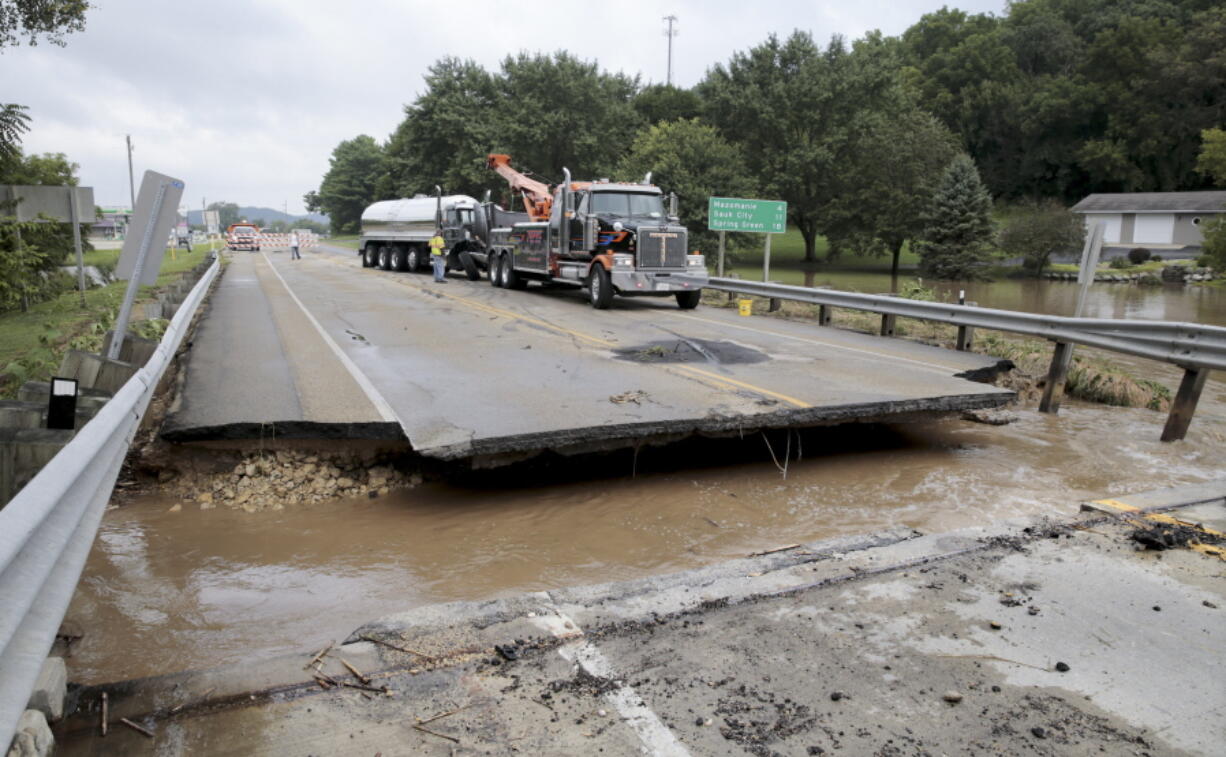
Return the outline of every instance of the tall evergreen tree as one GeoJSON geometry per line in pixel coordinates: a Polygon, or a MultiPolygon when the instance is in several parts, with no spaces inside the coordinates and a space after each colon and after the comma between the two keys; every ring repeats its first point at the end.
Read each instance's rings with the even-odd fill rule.
{"type": "Polygon", "coordinates": [[[991,256],[993,233],[991,213],[992,201],[971,158],[964,154],[955,158],[946,169],[932,200],[925,228],[918,246],[921,259],[921,271],[926,275],[941,279],[968,279],[982,277],[981,267],[991,256]]]}

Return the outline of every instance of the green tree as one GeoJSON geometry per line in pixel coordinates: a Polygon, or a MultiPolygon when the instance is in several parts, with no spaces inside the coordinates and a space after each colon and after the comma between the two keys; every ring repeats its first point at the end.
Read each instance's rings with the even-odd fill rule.
{"type": "Polygon", "coordinates": [[[24,134],[28,132],[30,119],[26,107],[18,104],[5,104],[0,106],[0,171],[7,171],[14,162],[20,160],[21,154],[21,141],[24,134]]]}
{"type": "Polygon", "coordinates": [[[1025,202],[1010,213],[1000,232],[999,247],[1008,255],[1022,257],[1024,269],[1040,275],[1054,253],[1077,250],[1084,242],[1086,231],[1083,219],[1069,210],[1059,202],[1051,199],[1025,202]]]}
{"type": "Polygon", "coordinates": [[[602,72],[595,63],[584,62],[563,51],[551,56],[522,54],[504,59],[498,80],[499,101],[494,118],[496,129],[493,151],[511,154],[519,170],[530,169],[547,182],[554,183],[561,179],[563,166],[569,168],[576,179],[611,175],[627,151],[642,122],[632,103],[638,88],[637,80],[621,74],[602,72]]]}
{"type": "Polygon", "coordinates": [[[333,151],[328,172],[324,176],[318,193],[320,209],[329,215],[333,234],[355,233],[359,230],[361,213],[376,197],[376,183],[384,171],[382,149],[371,136],[361,135],[351,140],[342,141],[333,151]]]}
{"type": "Polygon", "coordinates": [[[691,247],[712,255],[716,249],[717,232],[708,231],[708,199],[713,196],[744,197],[753,195],[754,183],[744,166],[744,158],[739,148],[725,140],[714,128],[695,119],[659,123],[641,131],[623,160],[618,174],[626,180],[640,180],[649,170],[653,175],[652,181],[665,190],[678,193],[680,220],[688,228],[691,247]]]}
{"type": "Polygon", "coordinates": [[[92,6],[85,0],[0,0],[0,48],[20,45],[23,40],[33,47],[41,37],[52,44],[61,46],[65,44],[64,35],[85,29],[85,12],[92,6]]]}
{"type": "Polygon", "coordinates": [[[990,258],[993,229],[991,216],[992,200],[981,180],[973,160],[968,155],[959,155],[947,167],[932,198],[926,226],[917,245],[921,259],[921,269],[925,274],[940,279],[970,279],[982,277],[981,266],[990,258]]]}
{"type": "Polygon", "coordinates": [[[957,139],[937,119],[913,106],[882,119],[866,136],[844,169],[852,175],[840,183],[842,191],[831,201],[827,215],[831,219],[826,230],[833,256],[845,248],[865,252],[891,255],[891,274],[897,278],[901,253],[907,243],[917,238],[922,230],[934,190],[943,170],[958,153],[957,139]]]}
{"type": "Polygon", "coordinates": [[[1218,186],[1226,187],[1226,131],[1218,127],[1201,131],[1202,144],[1196,166],[1198,171],[1212,178],[1218,186]]]}
{"type": "Polygon", "coordinates": [[[467,194],[479,196],[484,189],[499,186],[500,179],[485,166],[497,132],[498,91],[495,78],[474,61],[445,57],[431,66],[427,75],[425,92],[405,108],[405,116],[391,136],[385,149],[385,172],[378,183],[376,194],[382,199],[433,193],[436,184],[449,194],[467,194]]]}
{"type": "Polygon", "coordinates": [[[76,186],[78,182],[77,174],[79,165],[68,160],[64,153],[45,153],[44,154],[24,156],[9,164],[7,168],[0,172],[0,184],[61,186],[76,186]]]}
{"type": "Polygon", "coordinates": [[[833,203],[853,177],[847,169],[870,131],[897,96],[897,80],[879,46],[867,46],[852,55],[839,37],[834,38],[824,50],[818,47],[808,33],[798,31],[782,42],[774,36],[745,53],[736,53],[727,65],[716,64],[698,88],[706,107],[706,116],[727,139],[741,145],[761,188],[773,199],[787,200],[790,218],[805,240],[805,261],[816,261],[816,236],[838,220],[833,203]]]}
{"type": "Polygon", "coordinates": [[[1215,220],[1203,226],[1203,251],[1211,260],[1215,269],[1219,271],[1226,270],[1226,214],[1219,214],[1215,220]]]}
{"type": "MultiPolygon", "coordinates": [[[[19,307],[24,311],[32,303],[55,296],[65,287],[65,277],[58,275],[58,270],[74,247],[71,225],[32,220],[16,223],[12,204],[0,208],[0,311],[19,307]]],[[[25,156],[19,154],[16,159],[7,163],[0,175],[0,184],[63,186],[78,184],[77,166],[60,153],[25,156]]],[[[88,222],[82,225],[83,238],[88,232],[88,222]]]]}
{"type": "Polygon", "coordinates": [[[697,118],[702,115],[702,102],[700,97],[693,91],[666,84],[657,84],[644,87],[633,99],[633,106],[645,123],[651,125],[664,121],[672,121],[697,118]]]}
{"type": "Polygon", "coordinates": [[[221,201],[210,203],[207,209],[218,213],[220,229],[224,230],[231,225],[239,222],[239,206],[235,203],[221,201]]]}

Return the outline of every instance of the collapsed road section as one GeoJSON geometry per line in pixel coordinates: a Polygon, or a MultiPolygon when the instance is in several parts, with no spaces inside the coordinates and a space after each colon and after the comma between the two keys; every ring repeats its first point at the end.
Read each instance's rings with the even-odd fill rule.
{"type": "Polygon", "coordinates": [[[555,590],[496,600],[424,607],[363,625],[339,644],[239,666],[89,687],[76,691],[75,710],[56,729],[60,754],[126,753],[136,749],[249,754],[441,754],[472,753],[581,754],[958,754],[971,752],[1057,754],[1220,754],[1226,697],[1223,689],[1226,591],[1221,578],[1226,538],[1226,480],[1094,502],[1079,516],[930,535],[906,529],[783,547],[705,569],[621,583],[555,590]],[[103,716],[114,726],[124,717],[140,729],[102,727],[103,716]]]}
{"type": "Polygon", "coordinates": [[[195,340],[178,401],[167,419],[163,436],[174,441],[325,435],[387,439],[403,434],[416,453],[439,460],[501,465],[548,450],[571,454],[673,441],[695,434],[715,436],[863,421],[892,421],[999,406],[1014,398],[1013,392],[975,381],[1010,366],[993,358],[849,332],[811,329],[803,324],[743,318],[721,310],[682,311],[649,300],[620,302],[614,312],[593,313],[573,290],[539,287],[517,294],[452,277],[446,287],[403,272],[360,272],[358,260],[320,253],[298,261],[263,253],[235,256],[195,340]]]}

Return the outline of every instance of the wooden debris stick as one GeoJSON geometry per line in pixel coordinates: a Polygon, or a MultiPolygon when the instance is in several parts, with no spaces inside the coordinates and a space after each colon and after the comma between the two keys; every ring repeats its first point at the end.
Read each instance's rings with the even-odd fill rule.
{"type": "Polygon", "coordinates": [[[104,692],[101,695],[101,710],[100,717],[101,721],[100,726],[101,736],[106,737],[108,730],[108,693],[104,692]]]}
{"type": "Polygon", "coordinates": [[[367,691],[382,694],[387,694],[388,690],[386,687],[380,688],[368,685],[354,683],[346,681],[342,681],[338,684],[344,687],[351,688],[364,692],[367,691]]]}
{"type": "Polygon", "coordinates": [[[329,644],[313,657],[303,669],[307,669],[319,662],[324,658],[334,645],[334,642],[329,642],[329,644]]]}
{"type": "Polygon", "coordinates": [[[360,639],[366,641],[378,644],[402,652],[418,656],[427,660],[433,660],[434,657],[408,648],[402,647],[374,637],[368,636],[361,636],[360,639]]]}
{"type": "Polygon", "coordinates": [[[800,544],[792,544],[790,545],[784,546],[769,550],[752,553],[748,557],[755,557],[773,554],[790,550],[800,547],[800,544]]]}
{"type": "Polygon", "coordinates": [[[371,679],[363,674],[353,665],[343,658],[339,658],[342,665],[348,669],[362,684],[369,685],[371,681],[371,679]]]}
{"type": "Polygon", "coordinates": [[[416,725],[424,725],[458,713],[473,706],[474,705],[466,705],[462,707],[438,714],[424,720],[418,720],[416,725]]]}
{"type": "Polygon", "coordinates": [[[461,741],[457,738],[431,730],[419,725],[414,725],[412,726],[415,730],[454,742],[458,745],[461,741]]]}
{"type": "Polygon", "coordinates": [[[141,726],[126,718],[120,718],[120,722],[128,727],[149,738],[154,738],[155,734],[151,731],[141,726]]]}
{"type": "Polygon", "coordinates": [[[1002,662],[1031,668],[1047,672],[1048,668],[1027,663],[1009,659],[993,655],[968,655],[944,654],[936,656],[946,658],[975,659],[979,659],[1002,662]]]}

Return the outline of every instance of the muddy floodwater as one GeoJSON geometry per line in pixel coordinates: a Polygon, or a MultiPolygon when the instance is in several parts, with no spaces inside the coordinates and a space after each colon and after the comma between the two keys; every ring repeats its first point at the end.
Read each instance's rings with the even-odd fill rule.
{"type": "Polygon", "coordinates": [[[244,661],[323,645],[373,618],[435,602],[479,599],[684,570],[793,543],[904,525],[931,533],[1018,516],[1074,513],[1080,500],[1226,476],[1226,384],[1211,382],[1187,440],[1170,445],[1158,442],[1164,414],[1066,402],[1058,419],[1020,408],[1016,424],[997,428],[955,419],[923,426],[853,426],[810,431],[803,439],[780,432],[768,438],[780,464],[790,450],[785,479],[760,436],[723,444],[643,450],[636,461],[615,454],[600,464],[493,473],[459,482],[429,484],[383,497],[251,513],[219,507],[207,510],[150,496],[109,510],[67,617],[68,629],[83,634],[69,661],[73,681],[97,683],[244,661]]]}

